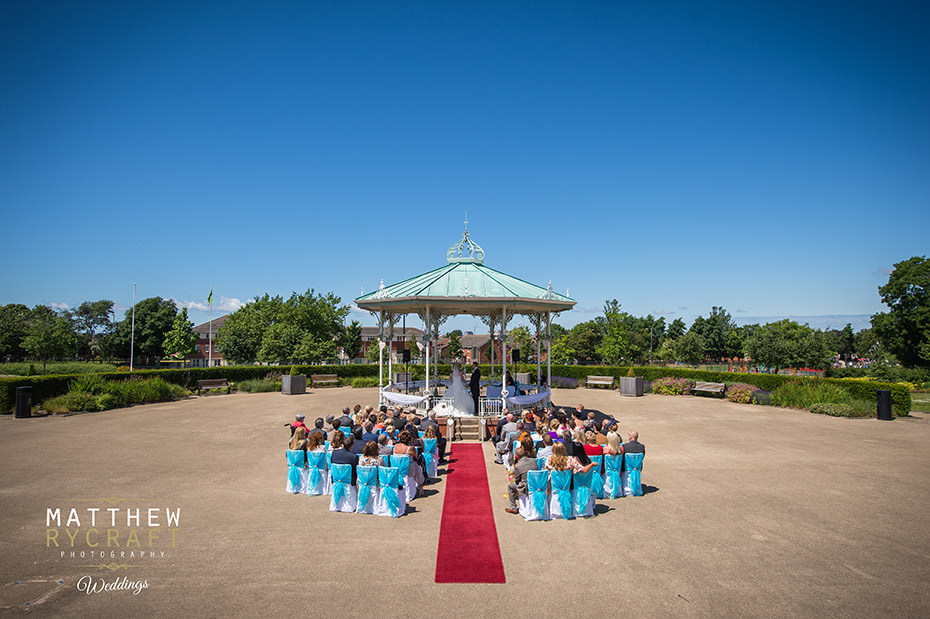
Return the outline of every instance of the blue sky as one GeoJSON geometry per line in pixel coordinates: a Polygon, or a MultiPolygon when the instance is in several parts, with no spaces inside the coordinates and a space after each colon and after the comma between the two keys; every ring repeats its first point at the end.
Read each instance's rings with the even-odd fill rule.
{"type": "MultiPolygon", "coordinates": [[[[591,3],[21,2],[0,4],[0,203],[4,224],[0,303],[74,305],[107,297],[125,309],[135,280],[138,298],[159,295],[190,304],[197,323],[209,288],[226,309],[266,292],[286,295],[295,290],[333,291],[345,300],[443,264],[445,250],[460,237],[467,209],[471,236],[487,251],[486,265],[574,296],[579,308],[559,318],[564,325],[595,317],[608,298],[617,298],[627,312],[693,319],[720,304],[739,317],[866,315],[883,310],[877,292],[894,263],[929,251],[930,208],[930,9],[926,3],[591,3]]],[[[474,318],[461,318],[454,326],[471,329],[474,318]]]]}

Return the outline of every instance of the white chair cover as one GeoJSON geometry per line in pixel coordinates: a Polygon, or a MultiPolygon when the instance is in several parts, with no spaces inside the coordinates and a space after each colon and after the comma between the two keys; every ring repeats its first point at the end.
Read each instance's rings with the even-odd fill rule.
{"type": "Polygon", "coordinates": [[[329,473],[327,469],[326,454],[324,451],[308,451],[307,455],[309,470],[308,483],[306,493],[311,496],[324,495],[329,493],[329,473]]]}
{"type": "Polygon", "coordinates": [[[379,467],[378,471],[380,491],[379,498],[374,513],[379,516],[398,517],[404,515],[406,507],[406,503],[402,494],[404,491],[402,487],[398,488],[401,483],[398,469],[391,467],[379,467]]]}
{"type": "Polygon", "coordinates": [[[595,495],[591,487],[593,474],[592,470],[584,473],[574,473],[574,489],[572,492],[572,498],[573,510],[576,517],[590,517],[594,515],[595,495]]]}
{"type": "Polygon", "coordinates": [[[305,463],[305,452],[302,450],[287,450],[287,454],[288,470],[286,484],[286,492],[295,494],[302,493],[306,493],[309,474],[310,472],[305,463]]]}
{"type": "Polygon", "coordinates": [[[569,470],[560,471],[552,470],[550,474],[551,485],[550,512],[552,518],[573,519],[573,498],[571,490],[571,482],[572,472],[569,470]]]}
{"type": "Polygon", "coordinates": [[[349,512],[355,512],[357,507],[357,489],[352,483],[352,466],[349,464],[332,464],[331,469],[333,481],[333,486],[330,507],[330,511],[349,512]]]}
{"type": "Polygon", "coordinates": [[[357,506],[356,512],[366,514],[374,514],[378,503],[380,500],[380,490],[378,482],[378,466],[357,466],[358,489],[357,506]]]}
{"type": "Polygon", "coordinates": [[[415,497],[418,488],[416,480],[408,473],[411,465],[409,456],[396,454],[391,456],[392,467],[397,468],[404,487],[404,501],[409,502],[415,497]]]}
{"type": "Polygon", "coordinates": [[[527,482],[528,494],[519,496],[519,511],[526,521],[541,520],[551,520],[548,491],[549,473],[546,469],[527,472],[527,482]]]}

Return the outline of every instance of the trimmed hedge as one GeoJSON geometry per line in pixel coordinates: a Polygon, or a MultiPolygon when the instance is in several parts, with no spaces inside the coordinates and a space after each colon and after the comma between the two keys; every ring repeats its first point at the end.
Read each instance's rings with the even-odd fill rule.
{"type": "MultiPolygon", "coordinates": [[[[886,389],[892,391],[892,407],[897,416],[907,415],[911,408],[911,394],[905,386],[892,383],[853,381],[825,378],[808,378],[768,374],[721,372],[670,367],[650,367],[633,367],[635,374],[651,381],[664,377],[680,377],[698,381],[730,383],[738,382],[753,385],[767,391],[773,391],[783,383],[793,380],[823,380],[840,385],[856,398],[875,402],[877,389],[886,389]]],[[[161,376],[165,381],[189,388],[195,388],[197,379],[225,378],[233,382],[263,378],[271,370],[288,371],[288,366],[256,366],[222,366],[218,367],[135,371],[132,376],[148,377],[161,376]]],[[[9,413],[15,408],[15,387],[32,385],[34,403],[40,403],[52,397],[66,393],[76,375],[47,375],[26,377],[0,378],[0,412],[9,413]]],[[[378,366],[374,364],[359,365],[297,365],[297,371],[306,374],[335,374],[344,379],[378,376],[378,366]]],[[[589,375],[614,376],[617,380],[628,375],[630,366],[580,366],[552,365],[552,375],[583,380],[589,375]]],[[[130,376],[127,372],[106,372],[99,375],[106,380],[124,380],[130,376]]],[[[439,364],[438,370],[441,377],[448,377],[452,367],[447,364],[439,364]]],[[[490,365],[480,365],[482,377],[489,377],[490,365]]],[[[402,371],[403,364],[394,364],[396,371],[402,371]]],[[[496,375],[500,375],[501,365],[495,364],[496,375]]],[[[411,366],[411,371],[420,370],[424,366],[411,366]]],[[[471,371],[465,367],[466,375],[471,371]]]]}

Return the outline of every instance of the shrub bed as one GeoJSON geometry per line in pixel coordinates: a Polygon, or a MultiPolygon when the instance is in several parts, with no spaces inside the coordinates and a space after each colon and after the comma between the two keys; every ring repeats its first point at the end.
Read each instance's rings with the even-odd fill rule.
{"type": "Polygon", "coordinates": [[[167,382],[160,377],[145,379],[132,378],[115,382],[106,382],[97,375],[87,375],[87,377],[72,381],[70,390],[66,393],[49,399],[43,405],[47,412],[54,414],[70,412],[97,411],[126,406],[133,404],[166,401],[181,398],[188,394],[187,389],[167,382]]]}
{"type": "Polygon", "coordinates": [[[756,392],[761,391],[757,387],[743,383],[733,383],[727,387],[725,394],[726,399],[732,402],[741,403],[749,403],[753,402],[753,397],[756,392]]]}
{"type": "Polygon", "coordinates": [[[673,377],[665,377],[652,381],[651,385],[651,389],[653,393],[664,395],[689,395],[691,392],[692,382],[686,379],[673,377]]]}
{"type": "Polygon", "coordinates": [[[282,387],[282,383],[279,377],[278,379],[249,379],[235,383],[235,388],[239,391],[254,393],[273,392],[280,392],[282,387]]]}

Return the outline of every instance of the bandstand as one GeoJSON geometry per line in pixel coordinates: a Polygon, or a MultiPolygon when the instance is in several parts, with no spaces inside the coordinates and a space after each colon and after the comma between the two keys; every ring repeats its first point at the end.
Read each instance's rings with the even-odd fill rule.
{"type": "MultiPolygon", "coordinates": [[[[506,385],[483,380],[487,395],[479,399],[478,416],[499,413],[504,407],[517,408],[532,404],[548,402],[551,379],[551,316],[571,309],[576,303],[572,298],[553,292],[551,284],[544,288],[485,266],[483,249],[469,237],[466,220],[463,237],[448,249],[444,266],[387,286],[382,282],[378,289],[355,300],[357,306],[374,314],[379,320],[379,390],[381,401],[429,408],[443,401],[439,393],[437,346],[440,326],[452,315],[476,315],[490,328],[492,369],[495,331],[499,326],[502,343],[501,377],[507,376],[507,325],[515,315],[525,315],[535,328],[537,372],[535,393],[521,396],[509,392],[506,385]],[[426,380],[415,385],[420,392],[416,395],[397,393],[383,378],[383,353],[386,343],[393,340],[393,330],[403,315],[418,315],[425,325],[423,340],[417,344],[426,352],[426,380]],[[540,350],[544,332],[546,351],[546,382],[543,388],[540,350]],[[432,382],[430,375],[431,352],[433,373],[432,382]]],[[[393,375],[389,356],[389,378],[393,375]]]]}

